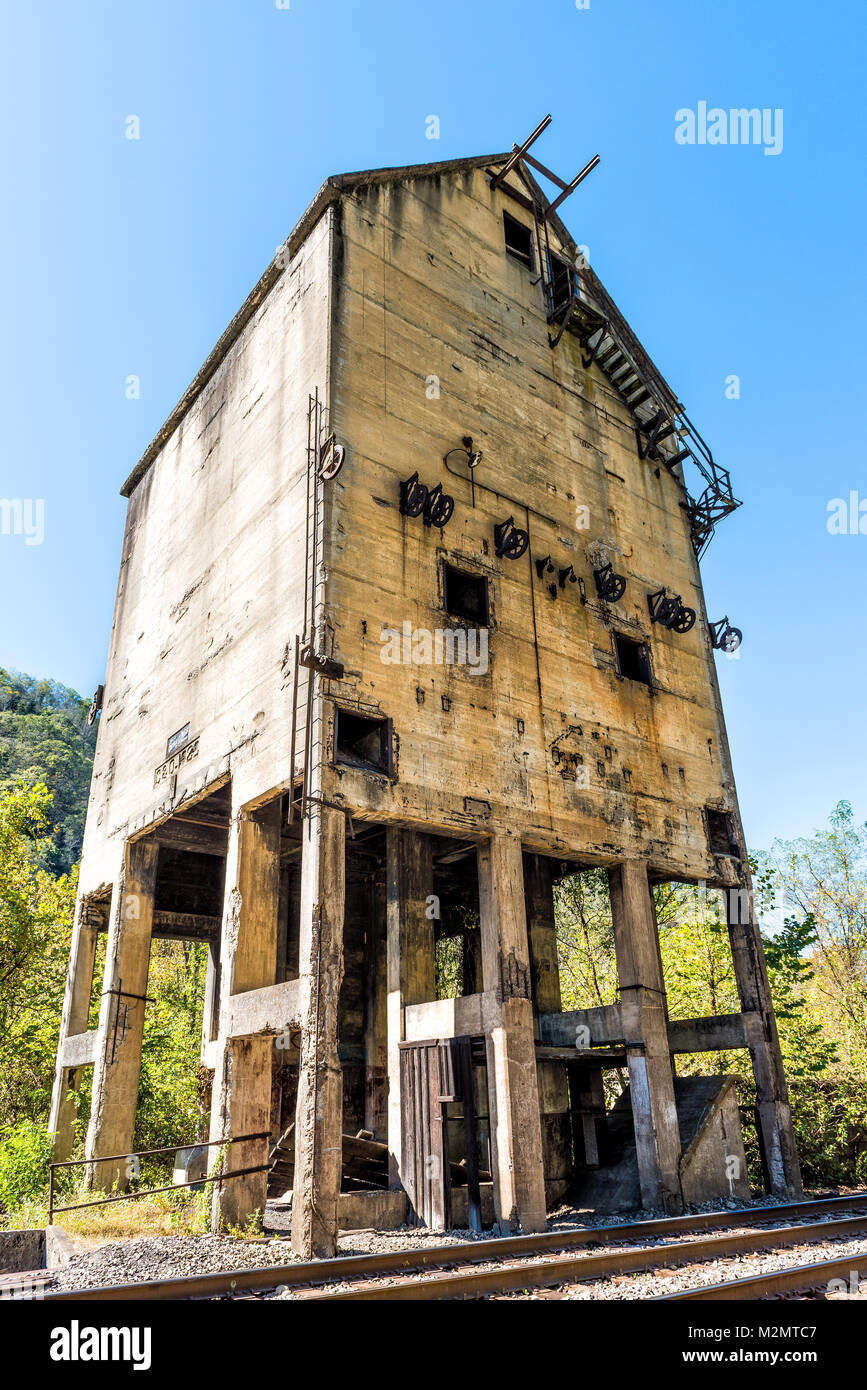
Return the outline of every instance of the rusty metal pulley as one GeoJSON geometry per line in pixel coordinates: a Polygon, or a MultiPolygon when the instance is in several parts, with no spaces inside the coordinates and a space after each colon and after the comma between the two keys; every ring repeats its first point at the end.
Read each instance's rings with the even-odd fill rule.
{"type": "Polygon", "coordinates": [[[668,597],[664,588],[648,596],[648,605],[652,621],[680,634],[685,634],[694,626],[696,619],[696,611],[683,605],[680,595],[668,597]]]}
{"type": "Polygon", "coordinates": [[[345,447],[336,443],[335,437],[331,435],[324,442],[319,451],[317,470],[318,477],[324,481],[331,481],[338,475],[345,461],[346,452],[345,447]]]}
{"type": "Polygon", "coordinates": [[[727,616],[717,622],[709,625],[713,648],[729,654],[737,650],[743,639],[742,631],[730,624],[727,616]]]}
{"type": "Polygon", "coordinates": [[[400,483],[400,504],[399,509],[402,515],[413,517],[422,516],[425,526],[441,528],[448,523],[454,512],[454,498],[444,492],[441,482],[429,488],[419,480],[418,472],[400,483]]]}
{"type": "Polygon", "coordinates": [[[626,581],[625,577],[614,572],[611,563],[607,564],[593,571],[598,596],[608,602],[617,602],[623,597],[626,587],[626,581]]]}
{"type": "Polygon", "coordinates": [[[526,552],[529,542],[529,535],[527,531],[517,528],[514,524],[514,520],[511,516],[505,521],[494,526],[495,552],[498,557],[514,560],[519,558],[526,552]]]}
{"type": "Polygon", "coordinates": [[[411,477],[401,482],[400,487],[400,504],[399,509],[401,514],[410,517],[418,517],[423,511],[426,505],[428,496],[428,488],[420,482],[418,472],[415,472],[411,477]]]}
{"type": "Polygon", "coordinates": [[[423,513],[424,524],[429,527],[444,527],[451,518],[454,510],[454,498],[443,492],[442,483],[437,483],[435,487],[428,490],[427,498],[423,513]]]}

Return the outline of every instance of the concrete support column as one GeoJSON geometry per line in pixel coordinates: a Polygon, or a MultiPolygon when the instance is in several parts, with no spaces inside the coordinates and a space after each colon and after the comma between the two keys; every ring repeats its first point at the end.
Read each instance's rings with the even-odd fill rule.
{"type": "Polygon", "coordinates": [[[681,1149],[674,1089],[674,1077],[668,1042],[666,1001],[654,907],[645,862],[628,860],[609,873],[611,902],[622,1011],[627,1039],[627,1056],[642,1202],[645,1209],[662,1207],[671,1214],[682,1210],[683,1203],[679,1173],[681,1149]]]}
{"type": "MultiPolygon", "coordinates": [[[[121,873],[114,882],[94,1072],[91,1115],[86,1144],[86,1158],[129,1153],[133,1146],[154,906],[158,845],[149,838],[125,844],[121,873]]],[[[89,1171],[90,1182],[98,1188],[125,1187],[130,1173],[126,1162],[96,1164],[89,1171]]]]}
{"type": "Polygon", "coordinates": [[[301,1050],[295,1136],[295,1159],[292,1213],[292,1248],[302,1259],[335,1255],[338,1226],[337,1214],[342,1172],[342,1073],[338,1050],[338,1006],[344,970],[343,937],[345,894],[345,814],[321,803],[313,803],[303,832],[300,943],[301,1018],[301,1050]]]}
{"type": "Polygon", "coordinates": [[[495,1214],[502,1230],[543,1231],[547,1225],[530,972],[521,842],[504,834],[496,834],[478,849],[481,945],[484,990],[494,993],[499,1007],[499,1020],[487,1036],[488,1085],[495,1214]]]}
{"type": "Polygon", "coordinates": [[[220,992],[220,948],[219,941],[208,943],[208,948],[203,1008],[202,1045],[203,1055],[206,1045],[216,1040],[219,1032],[220,992]]]}
{"type": "Polygon", "coordinates": [[[747,1033],[756,1085],[757,1128],[766,1182],[773,1196],[795,1198],[801,1196],[803,1191],[784,1069],[759,926],[756,920],[749,875],[745,872],[746,888],[725,891],[728,926],[736,981],[743,1011],[746,1015],[747,1033]]]}
{"type": "Polygon", "coordinates": [[[524,887],[531,967],[532,997],[538,1014],[559,1012],[562,1007],[559,973],[554,905],[552,862],[546,856],[527,853],[524,857],[524,887]]]}
{"type": "MultiPolygon", "coordinates": [[[[66,1038],[86,1032],[91,997],[98,930],[105,908],[90,905],[83,899],[79,901],[72,937],[58,1047],[59,1058],[66,1038]]],[[[57,1163],[70,1158],[74,1142],[75,1106],[73,1097],[80,1087],[81,1069],[63,1066],[58,1062],[56,1067],[49,1124],[49,1129],[53,1136],[53,1158],[57,1163]]]]}
{"type": "MultiPolygon", "coordinates": [[[[211,1140],[270,1131],[273,1038],[269,1036],[233,1037],[229,1035],[232,996],[275,983],[279,898],[280,807],[279,798],[260,810],[248,811],[233,807],[228,843],[220,950],[219,1006],[220,1010],[219,1045],[213,1086],[210,1131],[211,1140]]],[[[258,1172],[214,1184],[212,1222],[214,1230],[244,1223],[255,1211],[264,1211],[267,1191],[267,1172],[258,1172]]],[[[234,1143],[227,1150],[210,1149],[210,1168],[226,1173],[263,1165],[267,1158],[267,1140],[234,1143]]]]}
{"type": "Polygon", "coordinates": [[[399,1043],[405,1039],[404,1011],[407,1005],[431,1001],[436,998],[435,963],[435,920],[428,908],[433,892],[432,839],[424,833],[390,827],[387,831],[387,943],[388,1135],[391,1186],[396,1189],[402,1185],[402,1150],[401,1127],[402,1104],[399,1043]]]}
{"type": "Polygon", "coordinates": [[[379,1139],[387,1139],[388,1109],[387,952],[387,898],[385,877],[379,872],[370,889],[370,918],[367,934],[367,973],[365,1007],[365,1127],[379,1139]]]}

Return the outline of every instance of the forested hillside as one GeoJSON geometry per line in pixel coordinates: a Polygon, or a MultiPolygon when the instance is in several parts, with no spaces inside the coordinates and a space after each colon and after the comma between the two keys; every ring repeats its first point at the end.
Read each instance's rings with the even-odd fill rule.
{"type": "Polygon", "coordinates": [[[20,780],[30,787],[43,783],[53,796],[47,812],[49,835],[41,838],[39,852],[41,865],[55,874],[69,873],[80,857],[97,726],[88,727],[87,717],[90,701],[55,681],[12,672],[0,667],[0,792],[13,788],[20,780]]]}

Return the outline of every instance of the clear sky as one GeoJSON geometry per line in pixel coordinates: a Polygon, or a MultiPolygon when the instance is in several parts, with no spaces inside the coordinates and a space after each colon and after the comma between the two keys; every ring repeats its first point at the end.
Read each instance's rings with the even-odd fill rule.
{"type": "MultiPolygon", "coordinates": [[[[44,537],[0,533],[0,664],[52,677],[87,694],[103,679],[126,503],[119,486],[326,175],[509,149],[551,111],[555,121],[537,148],[538,157],[569,178],[597,151],[602,163],[563,208],[571,231],[710,444],[745,506],[722,525],[702,563],[712,619],[726,614],[746,633],[738,659],[719,659],[737,779],[750,844],[765,848],[774,835],[809,834],[841,796],[867,816],[863,611],[867,535],[827,532],[828,502],[857,492],[867,533],[867,468],[865,468],[865,6],[857,0],[89,0],[0,3],[0,499],[44,502],[44,537]],[[678,143],[678,112],[753,107],[772,113],[765,144],[678,143]],[[738,376],[741,396],[727,399],[727,378],[738,376]],[[136,376],[139,399],[127,399],[127,378],[136,376]]],[[[39,509],[23,513],[25,529],[39,536],[39,509]]]]}

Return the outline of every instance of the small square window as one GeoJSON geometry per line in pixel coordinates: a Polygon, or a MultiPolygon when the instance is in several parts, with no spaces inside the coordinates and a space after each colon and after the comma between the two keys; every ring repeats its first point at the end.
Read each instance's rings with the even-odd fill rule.
{"type": "Polygon", "coordinates": [[[619,674],[625,678],[641,682],[650,686],[651,680],[650,662],[647,644],[616,633],[614,639],[619,674]]]}
{"type": "Polygon", "coordinates": [[[390,777],[392,769],[392,725],[389,719],[363,716],[337,707],[335,711],[334,762],[384,774],[390,777]]]}
{"type": "Polygon", "coordinates": [[[532,229],[511,216],[508,212],[504,212],[505,242],[507,253],[523,263],[529,269],[533,270],[533,238],[532,229]]]}
{"type": "Polygon", "coordinates": [[[726,812],[706,808],[705,812],[707,827],[708,839],[712,853],[719,856],[740,858],[740,852],[734,836],[731,816],[726,812]]]}
{"type": "Polygon", "coordinates": [[[465,572],[444,561],[443,570],[443,592],[445,612],[450,615],[478,626],[487,626],[489,621],[488,581],[485,576],[465,572]]]}
{"type": "Polygon", "coordinates": [[[554,314],[560,313],[567,309],[570,305],[575,287],[575,271],[564,259],[550,252],[548,258],[551,302],[551,309],[554,314]]]}

